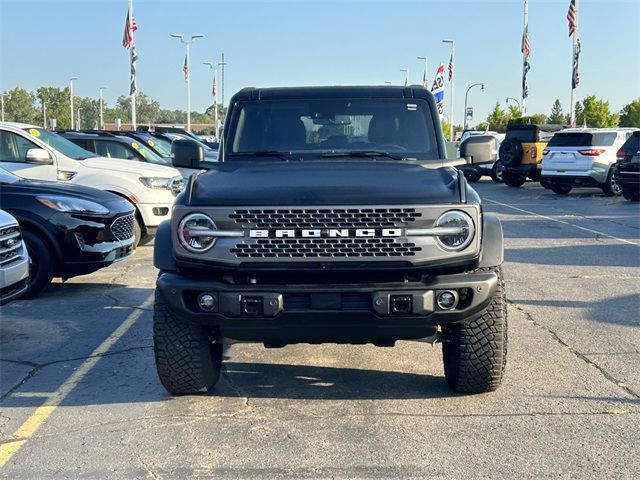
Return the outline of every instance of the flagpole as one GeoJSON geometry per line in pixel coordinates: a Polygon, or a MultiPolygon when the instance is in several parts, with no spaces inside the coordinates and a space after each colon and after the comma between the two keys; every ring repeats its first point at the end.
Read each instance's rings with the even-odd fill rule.
{"type": "MultiPolygon", "coordinates": [[[[523,37],[524,42],[524,35],[528,35],[528,0],[524,0],[524,14],[523,37]]],[[[527,61],[527,53],[525,48],[523,48],[522,54],[523,56],[522,69],[522,73],[523,83],[525,77],[527,73],[526,69],[527,61]]],[[[524,88],[522,88],[521,114],[523,118],[526,114],[526,98],[524,88]]]]}
{"type": "Polygon", "coordinates": [[[214,132],[216,139],[217,142],[218,140],[218,116],[217,93],[217,68],[214,68],[214,83],[215,87],[214,92],[214,132]]]}
{"type": "MultiPolygon", "coordinates": [[[[444,43],[449,43],[451,46],[451,52],[449,69],[451,93],[450,104],[450,114],[449,118],[450,124],[450,137],[449,139],[452,143],[454,140],[454,95],[455,73],[455,41],[452,39],[445,39],[441,41],[444,43]]],[[[466,108],[465,110],[465,119],[466,117],[466,108]]]]}
{"type": "MultiPolygon", "coordinates": [[[[137,128],[136,101],[136,91],[130,92],[131,105],[131,126],[132,130],[136,130],[137,128]]],[[[133,20],[133,0],[128,0],[129,12],[129,18],[132,23],[133,20]]],[[[132,50],[134,47],[132,45],[132,50]]]]}
{"type": "Polygon", "coordinates": [[[574,78],[575,73],[574,70],[574,65],[576,53],[578,38],[578,33],[579,25],[578,16],[579,0],[575,0],[575,30],[572,35],[573,39],[572,58],[571,62],[572,68],[571,93],[570,116],[570,126],[574,127],[576,123],[575,102],[576,104],[576,89],[574,86],[575,83],[574,78]]]}

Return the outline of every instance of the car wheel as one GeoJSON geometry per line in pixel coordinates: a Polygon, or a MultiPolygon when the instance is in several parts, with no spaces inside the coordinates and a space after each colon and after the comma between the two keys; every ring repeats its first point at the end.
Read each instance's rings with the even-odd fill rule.
{"type": "Polygon", "coordinates": [[[491,175],[492,180],[497,183],[503,183],[504,179],[503,180],[505,170],[505,166],[503,165],[501,161],[496,161],[493,166],[492,168],[491,175]]]}
{"type": "Polygon", "coordinates": [[[494,271],[498,276],[498,287],[490,304],[484,312],[476,319],[468,323],[452,324],[442,326],[443,342],[443,357],[445,378],[448,384],[453,390],[463,393],[482,393],[496,390],[501,383],[506,364],[507,354],[507,305],[501,267],[490,269],[481,269],[481,271],[494,271]]]}
{"type": "Polygon", "coordinates": [[[510,171],[506,169],[503,174],[503,181],[507,186],[512,187],[521,187],[526,181],[526,175],[519,172],[510,171]]]}
{"type": "Polygon", "coordinates": [[[640,200],[640,192],[624,189],[623,188],[622,193],[623,197],[627,200],[636,202],[640,200]]]}
{"type": "Polygon", "coordinates": [[[548,189],[552,188],[551,187],[551,182],[548,178],[544,178],[544,177],[540,179],[540,184],[543,188],[548,189]]]}
{"type": "Polygon", "coordinates": [[[513,167],[517,166],[521,162],[523,154],[523,149],[522,144],[518,141],[514,139],[505,139],[501,144],[499,150],[499,157],[501,162],[505,165],[509,167],[513,167]]]}
{"type": "Polygon", "coordinates": [[[605,182],[602,186],[602,190],[606,196],[618,196],[622,194],[622,190],[617,183],[617,173],[616,169],[612,167],[610,169],[605,182]]]}
{"type": "Polygon", "coordinates": [[[550,188],[554,193],[564,195],[568,194],[572,189],[571,185],[562,184],[558,184],[552,183],[550,188]]]}
{"type": "Polygon", "coordinates": [[[24,230],[22,234],[29,256],[29,276],[27,280],[27,288],[22,298],[34,298],[49,286],[53,278],[54,272],[55,260],[52,253],[52,248],[36,234],[28,230],[24,230]]]}
{"type": "Polygon", "coordinates": [[[465,177],[468,181],[473,183],[479,181],[481,177],[481,175],[479,171],[475,169],[465,169],[467,170],[463,170],[465,177]]]}
{"type": "Polygon", "coordinates": [[[192,394],[212,390],[219,378],[222,364],[223,345],[211,343],[211,330],[199,325],[182,322],[175,318],[166,305],[160,293],[156,289],[154,309],[154,350],[157,373],[163,386],[172,394],[192,394]]]}

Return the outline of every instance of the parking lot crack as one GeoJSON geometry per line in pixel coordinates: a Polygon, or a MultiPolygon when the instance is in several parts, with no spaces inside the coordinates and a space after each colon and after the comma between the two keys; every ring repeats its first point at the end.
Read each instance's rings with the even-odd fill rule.
{"type": "Polygon", "coordinates": [[[229,416],[236,416],[250,411],[252,407],[249,402],[249,397],[243,394],[239,387],[236,386],[232,379],[227,370],[223,366],[222,372],[221,372],[223,376],[227,381],[230,387],[239,399],[243,399],[243,409],[233,413],[229,416]]]}
{"type": "Polygon", "coordinates": [[[150,477],[155,480],[159,480],[161,478],[156,474],[154,473],[142,459],[138,453],[135,453],[136,458],[140,464],[150,477]]]}
{"type": "Polygon", "coordinates": [[[538,328],[548,333],[556,342],[570,351],[575,356],[589,365],[593,367],[608,381],[624,391],[629,395],[637,399],[640,399],[640,394],[616,378],[604,368],[589,358],[586,354],[579,351],[566,342],[557,332],[539,322],[528,312],[524,308],[510,300],[506,301],[524,315],[527,320],[528,321],[538,328]]]}

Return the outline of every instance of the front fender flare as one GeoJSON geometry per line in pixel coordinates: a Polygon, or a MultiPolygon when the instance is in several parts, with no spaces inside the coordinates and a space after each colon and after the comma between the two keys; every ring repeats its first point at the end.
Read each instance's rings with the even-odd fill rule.
{"type": "Polygon", "coordinates": [[[503,231],[500,219],[494,214],[483,214],[483,231],[482,246],[478,268],[489,267],[493,267],[501,265],[504,260],[504,252],[503,231]]]}
{"type": "Polygon", "coordinates": [[[155,267],[162,271],[177,271],[177,266],[173,254],[173,248],[171,230],[171,220],[164,220],[158,227],[155,237],[153,261],[155,267]]]}

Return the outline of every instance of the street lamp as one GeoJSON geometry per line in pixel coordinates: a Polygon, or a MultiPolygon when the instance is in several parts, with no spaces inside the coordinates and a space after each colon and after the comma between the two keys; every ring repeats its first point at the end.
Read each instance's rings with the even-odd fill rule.
{"type": "MultiPolygon", "coordinates": [[[[455,68],[455,41],[451,39],[443,39],[442,42],[446,43],[451,45],[451,51],[450,64],[449,66],[451,79],[450,80],[451,89],[450,108],[450,141],[453,141],[454,137],[454,92],[455,74],[454,76],[455,68]]],[[[465,119],[466,117],[466,108],[465,110],[465,119]]]]}
{"type": "Polygon", "coordinates": [[[471,89],[476,86],[480,86],[481,87],[481,91],[484,91],[484,83],[475,83],[470,86],[467,90],[465,94],[465,98],[464,119],[464,129],[468,128],[467,127],[467,106],[468,94],[471,89]]]}
{"type": "Polygon", "coordinates": [[[508,105],[509,100],[510,100],[514,102],[518,105],[518,109],[522,114],[522,111],[520,103],[518,100],[512,97],[506,97],[505,104],[506,102],[508,105]]]}
{"type": "Polygon", "coordinates": [[[4,97],[7,96],[8,98],[9,94],[7,93],[0,93],[0,101],[1,117],[1,121],[4,122],[5,120],[5,114],[4,101],[4,97]]]}
{"type": "Polygon", "coordinates": [[[217,93],[217,68],[213,62],[203,62],[204,65],[208,65],[213,71],[213,82],[212,91],[214,102],[213,104],[214,108],[214,134],[217,141],[218,135],[218,116],[217,93]]]}
{"type": "Polygon", "coordinates": [[[73,82],[79,78],[77,77],[71,77],[70,80],[70,105],[71,125],[71,130],[74,130],[74,110],[73,89],[73,82]]]}
{"type": "Polygon", "coordinates": [[[201,34],[192,35],[189,40],[185,40],[183,34],[171,34],[171,37],[180,39],[181,43],[185,45],[185,49],[186,73],[185,71],[187,94],[187,131],[191,132],[191,103],[190,80],[190,46],[195,40],[205,37],[201,34]]]}
{"type": "Polygon", "coordinates": [[[105,128],[103,116],[103,90],[107,89],[105,88],[107,87],[100,87],[99,90],[99,128],[102,130],[106,129],[105,128]]]}
{"type": "Polygon", "coordinates": [[[424,67],[423,86],[426,88],[428,88],[427,72],[427,57],[425,56],[418,56],[417,59],[425,61],[424,62],[424,67]]]}
{"type": "Polygon", "coordinates": [[[408,85],[409,69],[405,68],[406,69],[400,69],[400,71],[405,73],[405,81],[404,85],[406,86],[408,85]]]}

